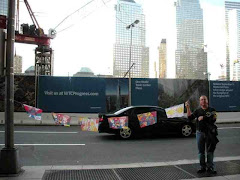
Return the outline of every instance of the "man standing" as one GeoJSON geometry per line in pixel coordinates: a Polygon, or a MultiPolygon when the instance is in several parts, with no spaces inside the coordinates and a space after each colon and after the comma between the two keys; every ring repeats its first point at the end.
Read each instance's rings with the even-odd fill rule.
{"type": "Polygon", "coordinates": [[[214,153],[215,148],[218,141],[216,137],[217,133],[217,128],[216,130],[215,122],[217,117],[216,112],[214,108],[209,107],[208,103],[208,99],[206,96],[202,95],[200,98],[200,107],[197,109],[192,113],[190,109],[190,105],[188,100],[185,104],[187,111],[187,115],[189,120],[192,120],[196,118],[196,135],[198,150],[200,164],[201,168],[196,172],[200,173],[204,173],[206,171],[212,174],[216,174],[216,172],[214,169],[214,165],[213,161],[214,153]],[[206,164],[205,157],[205,148],[207,152],[207,162],[206,164]]]}

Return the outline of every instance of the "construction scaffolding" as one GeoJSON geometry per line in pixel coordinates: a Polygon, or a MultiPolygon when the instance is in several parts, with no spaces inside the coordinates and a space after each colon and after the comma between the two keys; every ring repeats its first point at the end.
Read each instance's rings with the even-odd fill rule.
{"type": "Polygon", "coordinates": [[[35,74],[36,76],[43,75],[52,76],[53,74],[53,49],[48,46],[38,46],[35,50],[35,74]]]}

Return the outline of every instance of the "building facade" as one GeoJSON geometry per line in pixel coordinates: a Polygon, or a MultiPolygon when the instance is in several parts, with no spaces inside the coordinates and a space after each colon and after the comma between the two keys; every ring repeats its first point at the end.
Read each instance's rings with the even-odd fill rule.
{"type": "Polygon", "coordinates": [[[225,19],[227,35],[226,50],[226,76],[227,80],[231,80],[238,81],[240,80],[240,61],[239,63],[240,57],[240,2],[236,2],[226,1],[225,4],[225,19]]]}
{"type": "Polygon", "coordinates": [[[162,39],[160,46],[158,49],[159,49],[159,78],[166,78],[167,76],[167,44],[166,39],[162,39]]]}
{"type": "Polygon", "coordinates": [[[95,77],[95,76],[91,69],[87,67],[82,67],[79,72],[76,73],[72,76],[75,77],[95,77]]]}
{"type": "Polygon", "coordinates": [[[27,69],[26,69],[24,74],[27,75],[35,75],[35,66],[31,66],[27,69]]]}
{"type": "Polygon", "coordinates": [[[157,67],[157,62],[155,60],[154,65],[154,78],[158,78],[157,67]]]}
{"type": "Polygon", "coordinates": [[[2,15],[7,16],[8,12],[8,0],[0,0],[0,15],[2,15]]]}
{"type": "Polygon", "coordinates": [[[14,58],[14,74],[22,74],[22,57],[18,55],[15,55],[14,58]]]}
{"type": "Polygon", "coordinates": [[[204,42],[203,19],[203,11],[200,6],[199,0],[178,0],[175,5],[176,5],[176,16],[177,36],[177,40],[176,61],[176,78],[187,79],[206,79],[207,69],[207,54],[204,50],[204,42]]]}
{"type": "Polygon", "coordinates": [[[131,69],[131,76],[138,78],[149,78],[149,48],[145,46],[145,16],[143,15],[143,11],[141,5],[137,4],[134,0],[118,0],[115,7],[116,15],[116,41],[114,45],[113,73],[114,77],[124,77],[129,70],[130,52],[131,54],[131,66],[134,65],[131,69]],[[140,22],[131,29],[126,29],[126,26],[131,24],[137,20],[140,22]],[[132,30],[132,36],[130,35],[132,30]],[[132,41],[132,46],[131,44],[132,41]]]}

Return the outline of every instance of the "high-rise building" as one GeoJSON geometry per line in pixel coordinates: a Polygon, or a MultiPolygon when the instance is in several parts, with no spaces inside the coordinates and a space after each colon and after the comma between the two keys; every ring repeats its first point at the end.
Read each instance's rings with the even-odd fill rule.
{"type": "Polygon", "coordinates": [[[177,39],[176,62],[176,77],[184,79],[207,79],[206,74],[208,74],[207,69],[207,54],[204,50],[204,42],[203,19],[203,11],[200,6],[199,0],[179,0],[175,3],[176,7],[176,15],[177,35],[177,39]]]}
{"type": "Polygon", "coordinates": [[[4,15],[7,16],[8,10],[8,0],[0,0],[0,15],[4,15]]]}
{"type": "Polygon", "coordinates": [[[14,74],[21,74],[22,72],[22,57],[18,55],[15,54],[14,59],[14,74]]]}
{"type": "Polygon", "coordinates": [[[157,64],[155,60],[154,65],[154,78],[158,78],[157,73],[157,64]]]}
{"type": "Polygon", "coordinates": [[[226,50],[226,76],[227,80],[240,80],[240,66],[239,62],[240,58],[240,12],[240,2],[226,1],[225,2],[225,19],[227,35],[226,50]]]}
{"type": "Polygon", "coordinates": [[[145,46],[145,17],[141,5],[136,3],[134,0],[118,0],[115,7],[116,15],[116,41],[114,45],[113,75],[116,77],[123,77],[129,69],[130,52],[131,50],[131,65],[133,65],[131,72],[131,77],[136,77],[149,78],[149,48],[145,46]],[[131,24],[137,20],[140,22],[132,28],[132,38],[131,35],[131,29],[126,29],[126,26],[131,24]],[[132,47],[131,44],[131,38],[132,40],[132,47]]]}
{"type": "Polygon", "coordinates": [[[166,78],[167,74],[167,48],[166,39],[162,39],[160,46],[158,49],[159,49],[159,78],[166,78]]]}

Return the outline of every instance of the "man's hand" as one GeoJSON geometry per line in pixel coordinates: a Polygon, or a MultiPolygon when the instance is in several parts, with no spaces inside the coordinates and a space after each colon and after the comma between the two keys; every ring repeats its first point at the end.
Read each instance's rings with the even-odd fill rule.
{"type": "Polygon", "coordinates": [[[189,101],[186,101],[185,104],[186,108],[190,108],[190,105],[189,101]]]}
{"type": "Polygon", "coordinates": [[[203,120],[203,116],[199,116],[198,119],[198,121],[202,121],[203,120]]]}
{"type": "Polygon", "coordinates": [[[185,104],[187,111],[187,115],[188,117],[192,115],[190,114],[192,114],[190,109],[190,105],[189,101],[186,101],[185,104]]]}

